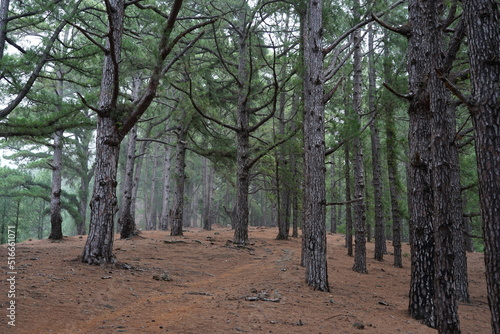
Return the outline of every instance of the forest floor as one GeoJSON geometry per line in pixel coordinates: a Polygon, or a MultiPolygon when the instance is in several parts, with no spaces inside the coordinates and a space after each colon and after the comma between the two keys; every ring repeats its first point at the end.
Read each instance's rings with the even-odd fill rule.
{"type": "MultiPolygon", "coordinates": [[[[304,268],[300,267],[301,240],[276,241],[277,228],[251,228],[250,233],[251,245],[247,248],[236,248],[231,243],[232,231],[224,227],[205,232],[195,228],[187,230],[182,237],[171,237],[167,232],[145,231],[131,240],[115,240],[114,249],[118,265],[92,266],[74,260],[81,254],[86,237],[65,237],[63,242],[53,243],[48,240],[30,240],[16,245],[16,311],[15,328],[7,324],[8,290],[6,258],[6,245],[0,246],[2,279],[0,285],[0,333],[205,333],[393,333],[438,333],[408,316],[407,311],[410,276],[409,245],[404,245],[404,268],[393,268],[391,254],[385,256],[385,261],[379,262],[373,259],[373,243],[367,243],[368,274],[359,274],[352,271],[353,258],[346,255],[343,234],[328,235],[328,272],[331,291],[327,293],[310,290],[304,283],[304,268]]],[[[471,253],[468,257],[471,303],[459,305],[462,333],[490,333],[490,316],[487,302],[482,253],[471,253]]],[[[389,242],[388,249],[390,254],[393,248],[389,242]]]]}

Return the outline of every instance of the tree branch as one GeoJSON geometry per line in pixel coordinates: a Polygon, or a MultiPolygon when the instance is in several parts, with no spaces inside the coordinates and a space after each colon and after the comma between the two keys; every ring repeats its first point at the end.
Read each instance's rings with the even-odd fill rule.
{"type": "Polygon", "coordinates": [[[412,99],[412,95],[410,94],[403,94],[399,93],[390,86],[389,85],[388,83],[383,83],[383,86],[396,96],[403,99],[410,101],[412,99]]]}
{"type": "Polygon", "coordinates": [[[405,25],[398,27],[394,27],[383,21],[379,18],[375,15],[377,14],[372,13],[372,17],[378,24],[387,29],[393,32],[397,33],[406,37],[409,37],[411,32],[409,25],[405,25]]]}
{"type": "Polygon", "coordinates": [[[461,101],[471,112],[475,112],[476,111],[476,107],[472,104],[468,98],[463,95],[457,87],[455,87],[453,83],[444,75],[441,69],[435,69],[436,72],[439,79],[442,80],[447,89],[461,101]]]}
{"type": "Polygon", "coordinates": [[[79,26],[67,20],[66,19],[66,23],[72,26],[82,33],[88,40],[101,49],[102,52],[106,54],[109,53],[110,50],[107,49],[97,41],[85,30],[79,26]]]}
{"type": "MultiPolygon", "coordinates": [[[[331,52],[338,44],[353,32],[358,29],[364,26],[373,21],[375,21],[374,20],[373,16],[359,23],[350,29],[345,32],[335,41],[329,46],[324,49],[323,50],[323,54],[324,56],[331,52]]],[[[391,10],[398,6],[399,5],[405,2],[404,0],[397,0],[392,4],[384,11],[378,14],[377,13],[377,17],[381,17],[391,10]]]]}
{"type": "Polygon", "coordinates": [[[326,203],[325,206],[338,205],[346,205],[351,204],[356,202],[361,201],[365,198],[363,197],[361,197],[359,198],[347,201],[341,202],[334,202],[326,203]]]}
{"type": "MultiPolygon", "coordinates": [[[[50,38],[43,52],[40,60],[34,69],[28,80],[15,99],[8,104],[5,108],[0,110],[0,119],[5,117],[11,113],[21,102],[26,96],[31,89],[31,88],[38,77],[45,64],[49,59],[51,50],[60,33],[67,24],[64,20],[56,28],[50,38]]],[[[74,7],[73,11],[70,15],[71,18],[79,11],[78,7],[83,0],[79,0],[74,7]]]]}

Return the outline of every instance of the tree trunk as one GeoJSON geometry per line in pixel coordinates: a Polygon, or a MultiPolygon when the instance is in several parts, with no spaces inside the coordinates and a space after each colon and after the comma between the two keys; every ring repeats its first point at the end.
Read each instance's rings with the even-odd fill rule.
{"type": "MultiPolygon", "coordinates": [[[[365,232],[366,216],[365,199],[354,202],[354,212],[355,220],[354,224],[355,230],[355,246],[353,270],[360,273],[367,273],[366,262],[366,237],[365,232]]],[[[354,110],[357,115],[356,121],[357,125],[356,131],[360,132],[361,126],[361,116],[362,112],[361,105],[361,77],[362,73],[361,62],[361,41],[360,30],[354,31],[354,65],[353,102],[354,110]]],[[[354,187],[355,199],[365,198],[364,168],[363,163],[363,151],[360,134],[353,139],[354,153],[354,187]]]]}
{"type": "MultiPolygon", "coordinates": [[[[132,198],[134,183],[134,170],[136,158],[137,126],[136,124],[130,131],[127,147],[126,160],[123,184],[120,216],[118,220],[118,225],[121,226],[121,239],[126,239],[138,235],[139,232],[136,227],[135,218],[132,214],[132,198]]],[[[132,97],[135,101],[139,99],[139,94],[142,81],[140,76],[134,76],[132,79],[132,97]]]]}
{"type": "MultiPolygon", "coordinates": [[[[131,201],[131,215],[135,222],[135,217],[137,197],[139,187],[142,173],[142,168],[145,157],[147,147],[150,142],[148,141],[142,141],[139,147],[139,151],[136,158],[133,187],[131,201]]],[[[144,136],[149,137],[153,126],[151,122],[146,130],[144,136]]]]}
{"type": "Polygon", "coordinates": [[[62,226],[61,203],[62,164],[62,141],[63,131],[57,131],[53,136],[53,158],[51,166],[52,166],[52,184],[50,205],[51,217],[51,232],[48,239],[55,240],[62,240],[63,238],[62,226]]]}
{"type": "MultiPolygon", "coordinates": [[[[398,142],[396,134],[395,115],[395,109],[392,96],[387,98],[384,104],[386,143],[386,151],[387,167],[389,183],[389,190],[391,207],[392,223],[392,240],[394,256],[393,265],[398,268],[403,268],[401,243],[402,215],[399,201],[402,197],[397,162],[397,150],[398,142]]],[[[391,65],[388,59],[389,55],[388,45],[389,44],[387,31],[384,31],[385,38],[384,41],[384,61],[383,65],[385,81],[391,84],[392,80],[391,75],[391,65]]]]}
{"type": "Polygon", "coordinates": [[[98,116],[97,127],[96,150],[96,159],[94,189],[90,204],[91,212],[89,233],[82,257],[83,262],[91,264],[96,264],[113,263],[115,259],[112,252],[113,238],[114,217],[117,207],[116,189],[117,183],[116,179],[119,153],[119,146],[120,140],[116,130],[115,121],[109,117],[104,117],[98,116]]]}
{"type": "Polygon", "coordinates": [[[152,171],[150,192],[149,203],[149,207],[147,213],[147,220],[146,218],[147,223],[146,230],[156,230],[157,223],[156,218],[157,220],[157,207],[156,203],[157,195],[157,174],[159,162],[158,146],[153,146],[154,150],[153,162],[152,171]]]}
{"type": "Polygon", "coordinates": [[[125,4],[123,0],[107,0],[106,5],[109,30],[103,67],[100,95],[98,105],[95,181],[93,195],[90,206],[92,211],[89,235],[82,256],[82,261],[92,264],[114,262],[114,257],[112,253],[113,239],[113,223],[116,210],[116,177],[120,143],[123,138],[137,122],[152,102],[164,70],[164,61],[171,51],[170,44],[170,37],[178,14],[182,6],[182,0],[174,0],[171,11],[162,32],[158,48],[159,52],[145,91],[139,101],[135,101],[132,109],[117,108],[117,102],[119,95],[119,78],[120,58],[123,30],[125,4]]]}
{"type": "Polygon", "coordinates": [[[456,120],[456,105],[452,103],[448,103],[448,107],[449,111],[448,115],[450,122],[450,130],[453,137],[449,147],[450,151],[450,165],[451,169],[450,182],[450,188],[451,190],[449,200],[452,206],[452,221],[453,225],[452,229],[454,261],[454,267],[455,289],[456,298],[461,302],[469,303],[468,275],[467,270],[467,259],[465,239],[465,233],[466,229],[463,214],[463,203],[461,193],[459,152],[457,147],[455,138],[456,120]]]}
{"type": "Polygon", "coordinates": [[[9,8],[9,4],[10,0],[1,0],[0,5],[0,61],[3,57],[6,41],[8,12],[9,8]]]}
{"type": "Polygon", "coordinates": [[[298,224],[300,220],[299,218],[300,214],[299,203],[299,196],[295,191],[292,196],[293,196],[292,201],[292,237],[297,238],[299,237],[298,230],[298,224]]]}
{"type": "Polygon", "coordinates": [[[429,84],[428,79],[431,72],[430,63],[426,52],[430,45],[429,23],[424,21],[427,14],[424,10],[430,3],[419,0],[409,0],[409,18],[411,30],[408,47],[408,61],[409,91],[412,96],[409,108],[409,147],[408,190],[410,217],[411,277],[409,301],[409,313],[414,319],[422,320],[427,326],[436,327],[436,319],[434,299],[435,292],[434,281],[434,253],[435,249],[432,218],[433,206],[433,197],[431,171],[432,161],[430,146],[431,130],[430,123],[432,116],[430,108],[429,84]]]}
{"type": "MultiPolygon", "coordinates": [[[[277,203],[277,207],[278,211],[277,216],[278,234],[276,238],[278,240],[288,240],[290,227],[289,216],[290,218],[290,177],[289,166],[286,161],[284,149],[285,148],[281,147],[277,149],[276,156],[276,181],[277,203]]],[[[280,113],[278,118],[279,122],[279,127],[278,132],[281,138],[285,135],[285,92],[281,92],[280,97],[280,113]]]]}
{"type": "Polygon", "coordinates": [[[346,211],[346,243],[347,253],[349,256],[353,256],[353,235],[352,233],[353,229],[353,225],[351,203],[350,204],[351,198],[351,191],[350,160],[350,152],[348,143],[344,143],[345,161],[345,176],[346,184],[345,188],[346,196],[345,200],[347,203],[345,207],[346,211]]]}
{"type": "Polygon", "coordinates": [[[110,52],[105,55],[101,85],[101,91],[98,104],[100,111],[97,118],[96,158],[94,187],[90,205],[91,211],[90,230],[82,256],[82,261],[91,264],[100,264],[114,262],[114,256],[112,252],[114,216],[116,212],[117,198],[116,200],[117,170],[120,143],[121,139],[116,122],[112,115],[116,108],[118,85],[117,80],[118,76],[117,69],[120,57],[123,30],[124,8],[124,0],[109,0],[110,8],[108,15],[112,34],[108,37],[107,48],[111,48],[115,52],[110,52]]]}
{"type": "Polygon", "coordinates": [[[479,190],[481,206],[481,214],[483,222],[484,252],[488,298],[491,314],[492,332],[496,334],[500,333],[500,216],[499,212],[500,204],[500,156],[499,152],[500,142],[500,91],[499,87],[500,75],[500,63],[499,59],[500,41],[499,29],[500,25],[500,15],[497,0],[465,0],[464,8],[469,46],[469,55],[472,89],[472,115],[475,133],[475,143],[479,180],[479,190]]]}
{"type": "Polygon", "coordinates": [[[443,3],[438,0],[430,3],[425,14],[429,21],[425,22],[429,27],[429,44],[421,46],[427,54],[430,65],[429,82],[430,106],[432,115],[431,124],[431,154],[432,164],[431,168],[433,193],[433,218],[435,249],[435,272],[434,283],[435,287],[436,327],[440,333],[460,333],[460,324],[458,314],[458,302],[456,298],[454,276],[455,250],[453,246],[454,242],[453,229],[455,225],[453,212],[454,204],[450,199],[456,189],[452,189],[451,145],[452,147],[455,135],[454,122],[450,121],[455,115],[449,113],[448,102],[450,98],[446,88],[433,69],[442,67],[441,54],[442,35],[439,23],[443,8],[443,3]]]}
{"type": "MultiPolygon", "coordinates": [[[[377,117],[370,125],[372,157],[372,167],[373,179],[372,181],[374,192],[375,222],[375,247],[374,258],[379,261],[383,261],[383,256],[386,250],[385,224],[384,219],[382,197],[383,197],[382,182],[382,170],[381,165],[380,140],[377,117]]],[[[374,36],[374,30],[373,26],[370,26],[369,31],[369,52],[368,56],[369,66],[369,113],[377,113],[375,101],[376,85],[376,77],[374,61],[374,47],[373,42],[374,36]]]]}
{"type": "MultiPolygon", "coordinates": [[[[171,146],[167,144],[164,147],[164,153],[163,174],[162,203],[162,207],[159,226],[161,230],[167,230],[168,228],[169,215],[170,193],[170,185],[171,173],[170,169],[171,163],[171,146]]],[[[167,143],[170,143],[171,136],[167,135],[166,140],[167,143]]],[[[167,125],[168,128],[168,122],[167,125]]]]}
{"type": "Polygon", "coordinates": [[[87,206],[89,191],[89,183],[86,178],[81,178],[80,187],[80,201],[78,211],[79,209],[80,216],[82,219],[77,224],[77,234],[80,235],[85,235],[86,233],[86,224],[87,210],[87,206]]]}
{"type": "Polygon", "coordinates": [[[303,226],[304,250],[304,263],[306,270],[306,283],[315,290],[329,291],[326,252],[327,245],[326,240],[326,218],[325,151],[324,113],[323,88],[323,70],[322,37],[323,30],[322,23],[322,0],[309,0],[307,4],[305,19],[303,40],[304,48],[304,138],[304,222],[303,226]]]}
{"type": "Polygon", "coordinates": [[[137,131],[137,126],[134,126],[129,134],[126,160],[125,177],[123,186],[122,208],[120,212],[120,216],[118,223],[121,227],[121,239],[126,239],[134,236],[138,234],[136,227],[134,218],[131,214],[132,196],[134,175],[133,174],[135,162],[137,131]]]}
{"type": "Polygon", "coordinates": [[[77,222],[77,235],[86,235],[86,222],[90,183],[94,173],[94,166],[90,167],[88,166],[91,154],[89,147],[93,136],[92,132],[84,129],[75,132],[75,142],[79,153],[78,158],[79,165],[81,166],[80,175],[79,202],[78,209],[81,220],[77,222]]]}
{"type": "Polygon", "coordinates": [[[233,243],[240,245],[246,245],[248,242],[248,232],[249,212],[248,195],[250,183],[250,175],[249,160],[250,150],[249,135],[250,137],[249,129],[250,119],[249,121],[248,98],[247,94],[249,90],[248,85],[248,78],[249,74],[248,63],[248,38],[245,19],[242,19],[240,31],[239,48],[238,78],[239,82],[237,116],[237,126],[238,130],[236,134],[237,140],[237,175],[236,186],[237,190],[236,199],[236,217],[233,243]]]}
{"type": "Polygon", "coordinates": [[[186,149],[185,138],[187,129],[179,129],[177,145],[176,146],[176,151],[174,175],[174,194],[173,203],[170,216],[171,234],[173,236],[183,235],[182,229],[183,227],[184,195],[186,175],[185,174],[185,161],[186,149]]]}
{"type": "Polygon", "coordinates": [[[211,230],[213,221],[212,202],[213,193],[214,189],[214,170],[209,160],[205,158],[202,158],[203,162],[203,207],[202,224],[204,230],[211,230]]]}
{"type": "MultiPolygon", "coordinates": [[[[237,135],[237,179],[236,214],[234,238],[233,243],[240,245],[244,245],[248,243],[248,221],[249,217],[248,196],[250,181],[250,172],[247,166],[249,150],[249,133],[242,129],[237,135]]],[[[240,115],[240,123],[248,122],[248,115],[240,115]]]]}
{"type": "MultiPolygon", "coordinates": [[[[335,170],[335,159],[332,155],[331,164],[331,182],[332,202],[334,202],[337,200],[336,191],[336,183],[337,183],[335,179],[336,175],[335,170]]],[[[330,220],[330,232],[332,233],[336,233],[337,227],[337,223],[336,216],[337,206],[335,205],[331,205],[331,210],[330,208],[331,213],[330,220]]]]}

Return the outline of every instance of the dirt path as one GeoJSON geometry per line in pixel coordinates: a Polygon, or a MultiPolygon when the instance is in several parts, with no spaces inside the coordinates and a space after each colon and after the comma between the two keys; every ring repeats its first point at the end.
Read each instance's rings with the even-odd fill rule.
{"type": "MultiPolygon", "coordinates": [[[[4,320],[0,327],[2,333],[251,333],[437,333],[407,316],[407,293],[409,281],[409,258],[405,257],[404,269],[392,268],[390,254],[383,263],[372,260],[373,245],[369,244],[368,275],[354,273],[351,269],[353,259],[346,256],[342,235],[329,235],[328,240],[330,293],[312,291],[304,285],[304,271],[300,264],[300,240],[274,241],[277,231],[273,229],[251,228],[250,235],[253,244],[247,248],[238,248],[229,243],[233,233],[227,229],[204,231],[194,229],[186,232],[184,237],[172,238],[165,232],[143,232],[141,237],[115,241],[115,253],[119,261],[117,266],[89,266],[73,260],[80,254],[85,239],[77,237],[66,238],[63,243],[51,243],[46,240],[28,241],[18,245],[17,316],[15,328],[9,327],[4,320]]],[[[486,333],[490,331],[481,254],[470,254],[472,304],[460,306],[463,333],[486,333]]],[[[6,296],[2,293],[0,299],[1,309],[6,309],[6,296]]],[[[1,290],[8,286],[2,281],[1,290]]],[[[2,255],[7,250],[2,245],[2,255]]]]}

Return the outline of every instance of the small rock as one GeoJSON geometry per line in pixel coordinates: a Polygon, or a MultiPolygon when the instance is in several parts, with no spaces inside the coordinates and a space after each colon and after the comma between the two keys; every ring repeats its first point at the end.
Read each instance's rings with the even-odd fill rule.
{"type": "Polygon", "coordinates": [[[360,322],[356,322],[353,324],[353,328],[354,327],[358,329],[364,329],[365,327],[366,326],[362,323],[360,322]]]}

